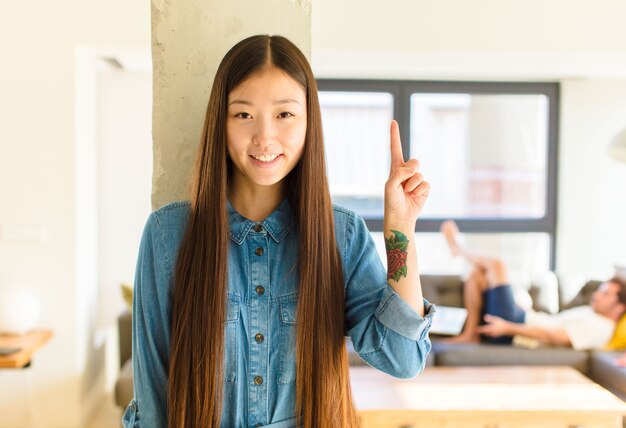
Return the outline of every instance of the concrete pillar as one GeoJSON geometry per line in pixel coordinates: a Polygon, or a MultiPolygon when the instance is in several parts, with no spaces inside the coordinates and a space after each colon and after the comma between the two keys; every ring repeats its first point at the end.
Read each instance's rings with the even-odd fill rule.
{"type": "Polygon", "coordinates": [[[182,2],[170,0],[152,0],[153,111],[153,141],[154,163],[152,201],[153,210],[173,201],[188,199],[190,178],[211,86],[219,62],[225,53],[239,40],[254,34],[278,34],[288,37],[310,58],[311,35],[311,0],[212,0],[193,0],[182,2]]]}

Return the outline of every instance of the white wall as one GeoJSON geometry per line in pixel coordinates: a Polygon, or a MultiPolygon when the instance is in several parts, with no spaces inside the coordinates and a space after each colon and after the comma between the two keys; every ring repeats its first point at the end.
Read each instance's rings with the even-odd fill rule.
{"type": "MultiPolygon", "coordinates": [[[[319,0],[314,3],[312,51],[314,72],[320,77],[480,80],[545,80],[562,82],[561,99],[557,257],[557,270],[567,278],[602,277],[610,274],[612,262],[626,262],[624,243],[626,239],[626,200],[623,196],[626,185],[626,164],[619,164],[607,158],[605,152],[610,138],[626,125],[626,27],[621,20],[626,14],[626,3],[615,0],[571,0],[508,2],[493,0],[390,1],[383,4],[369,0],[319,0]]],[[[572,289],[581,284],[567,281],[572,289]]]]}
{"type": "Polygon", "coordinates": [[[371,0],[316,0],[313,9],[313,62],[318,76],[351,76],[451,79],[469,78],[476,79],[544,78],[548,76],[557,78],[585,76],[589,74],[609,76],[623,75],[626,71],[626,29],[622,18],[626,12],[626,4],[619,0],[554,0],[547,2],[539,0],[518,1],[482,0],[468,1],[460,0],[418,1],[392,0],[382,3],[371,0]]]}
{"type": "Polygon", "coordinates": [[[626,7],[621,0],[554,0],[547,2],[540,0],[528,0],[521,2],[494,0],[477,0],[470,2],[463,0],[416,1],[390,0],[383,3],[367,0],[316,0],[313,5],[313,50],[360,51],[412,51],[435,52],[458,51],[537,52],[623,52],[625,29],[623,23],[623,14],[626,7]]]}
{"type": "Polygon", "coordinates": [[[561,140],[559,158],[559,210],[557,260],[559,271],[571,275],[578,275],[594,278],[604,278],[612,274],[614,262],[626,266],[626,163],[620,163],[609,158],[606,153],[608,142],[620,131],[626,128],[626,78],[619,79],[564,80],[562,88],[561,140]]]}
{"type": "Polygon", "coordinates": [[[114,0],[107,2],[86,1],[78,2],[62,0],[55,2],[23,1],[4,5],[0,26],[0,49],[3,55],[0,76],[0,226],[46,226],[50,238],[46,241],[31,240],[26,242],[0,241],[0,287],[13,283],[27,284],[33,288],[42,304],[40,327],[54,330],[54,338],[37,354],[31,369],[20,371],[0,370],[0,426],[15,427],[27,426],[72,428],[79,425],[87,410],[81,394],[90,388],[85,380],[84,369],[90,362],[84,359],[91,344],[86,342],[88,335],[80,329],[86,322],[84,308],[93,304],[78,286],[76,275],[76,264],[75,143],[75,56],[77,48],[83,46],[150,46],[150,22],[149,1],[114,0]]]}

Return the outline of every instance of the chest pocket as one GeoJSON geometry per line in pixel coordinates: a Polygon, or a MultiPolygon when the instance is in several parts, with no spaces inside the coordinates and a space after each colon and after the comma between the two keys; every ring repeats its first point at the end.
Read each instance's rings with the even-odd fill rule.
{"type": "Polygon", "coordinates": [[[237,352],[239,329],[238,323],[240,311],[240,303],[228,300],[227,307],[224,342],[225,350],[224,361],[224,382],[236,382],[237,376],[237,352]]]}
{"type": "Polygon", "coordinates": [[[280,345],[282,349],[280,353],[281,357],[279,367],[278,382],[284,384],[295,382],[296,378],[296,357],[295,353],[296,345],[296,322],[297,300],[280,302],[280,345]]]}

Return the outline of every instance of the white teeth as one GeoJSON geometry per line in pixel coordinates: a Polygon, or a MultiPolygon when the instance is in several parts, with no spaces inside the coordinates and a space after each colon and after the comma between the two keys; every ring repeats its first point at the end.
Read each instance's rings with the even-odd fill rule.
{"type": "Polygon", "coordinates": [[[270,162],[277,158],[280,155],[276,154],[271,154],[273,155],[252,155],[254,158],[263,162],[270,162]]]}

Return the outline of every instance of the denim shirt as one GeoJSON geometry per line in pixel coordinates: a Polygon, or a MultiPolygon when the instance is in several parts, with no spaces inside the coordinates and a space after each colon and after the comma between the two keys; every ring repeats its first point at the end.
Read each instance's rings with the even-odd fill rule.
{"type": "MultiPolygon", "coordinates": [[[[295,343],[298,284],[297,272],[298,240],[291,208],[286,199],[270,216],[258,223],[242,217],[229,205],[230,241],[228,265],[228,297],[225,333],[225,366],[222,419],[222,427],[270,426],[276,428],[298,426],[295,410],[295,343]]],[[[412,377],[423,369],[431,345],[428,334],[435,308],[425,300],[425,317],[419,316],[387,283],[387,275],[364,221],[351,211],[335,206],[334,213],[336,242],[341,254],[345,287],[345,307],[346,333],[352,340],[355,351],[370,365],[393,376],[404,378],[412,377]]],[[[133,351],[134,397],[123,415],[123,427],[167,427],[167,383],[168,379],[173,277],[176,255],[187,224],[190,204],[179,202],[165,206],[150,215],[143,233],[137,265],[133,303],[133,351]]]]}

